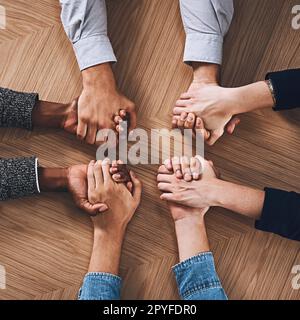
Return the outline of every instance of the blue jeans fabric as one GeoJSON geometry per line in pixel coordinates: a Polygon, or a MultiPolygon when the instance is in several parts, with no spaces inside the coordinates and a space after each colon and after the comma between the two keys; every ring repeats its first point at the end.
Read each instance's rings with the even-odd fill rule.
{"type": "MultiPolygon", "coordinates": [[[[173,267],[178,287],[179,293],[182,299],[187,300],[227,300],[227,297],[223,289],[215,268],[213,256],[211,252],[206,252],[190,258],[173,267]]],[[[83,280],[83,284],[79,292],[78,299],[81,300],[119,300],[122,281],[118,276],[106,273],[88,273],[83,280]]]]}

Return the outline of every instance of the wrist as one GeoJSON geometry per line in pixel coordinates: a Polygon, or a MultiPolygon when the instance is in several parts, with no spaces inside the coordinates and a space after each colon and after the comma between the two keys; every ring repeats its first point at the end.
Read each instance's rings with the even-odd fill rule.
{"type": "Polygon", "coordinates": [[[55,103],[43,101],[38,100],[40,101],[37,101],[33,109],[32,114],[32,118],[33,126],[42,127],[61,128],[68,113],[68,105],[66,104],[55,103]]]}
{"type": "Polygon", "coordinates": [[[219,73],[219,67],[218,65],[209,63],[193,62],[192,64],[193,72],[193,82],[197,83],[210,84],[216,84],[218,83],[219,73]]]}
{"type": "Polygon", "coordinates": [[[231,183],[228,182],[223,180],[219,179],[216,178],[210,185],[210,187],[208,191],[210,195],[210,199],[211,207],[222,207],[226,208],[226,204],[227,198],[226,194],[231,190],[231,183]]]}
{"type": "Polygon", "coordinates": [[[95,228],[94,233],[93,249],[91,258],[88,272],[103,272],[118,275],[119,269],[119,262],[120,258],[123,239],[122,239],[117,235],[111,234],[99,229],[95,228]]]}
{"type": "MultiPolygon", "coordinates": [[[[112,244],[118,245],[122,245],[125,234],[125,228],[118,228],[118,230],[116,229],[112,232],[104,230],[100,228],[95,227],[94,230],[94,240],[97,241],[104,241],[108,243],[108,242],[112,244]]],[[[108,213],[103,213],[106,214],[108,213]]]]}
{"type": "Polygon", "coordinates": [[[97,86],[98,85],[102,87],[103,86],[111,86],[115,88],[116,86],[114,75],[110,63],[106,63],[98,65],[86,69],[82,71],[83,87],[97,86]]]}
{"type": "Polygon", "coordinates": [[[185,230],[191,227],[192,228],[199,226],[204,224],[204,215],[200,214],[198,215],[193,215],[182,218],[174,221],[175,223],[175,227],[176,231],[179,230],[177,231],[185,230]]]}
{"type": "Polygon", "coordinates": [[[38,175],[40,188],[42,192],[53,191],[66,191],[67,189],[67,185],[68,169],[66,168],[40,168],[42,167],[38,168],[38,175]]]}
{"type": "Polygon", "coordinates": [[[208,252],[210,249],[205,227],[204,216],[200,215],[196,217],[193,216],[182,219],[175,222],[175,227],[178,246],[179,253],[179,257],[181,262],[193,256],[195,256],[203,252],[208,252]]]}
{"type": "Polygon", "coordinates": [[[236,110],[237,113],[242,113],[254,111],[258,109],[269,108],[274,107],[274,100],[271,92],[268,85],[265,81],[260,81],[255,83],[235,89],[236,91],[236,95],[239,102],[240,100],[239,106],[240,104],[239,110],[236,110]]]}
{"type": "MultiPolygon", "coordinates": [[[[112,228],[102,228],[101,226],[94,224],[94,239],[99,239],[97,240],[105,239],[105,241],[107,241],[118,244],[118,243],[122,243],[126,232],[126,229],[127,225],[122,224],[115,226],[112,228]]],[[[110,214],[109,210],[108,212],[103,213],[104,215],[109,214],[110,214]]]]}

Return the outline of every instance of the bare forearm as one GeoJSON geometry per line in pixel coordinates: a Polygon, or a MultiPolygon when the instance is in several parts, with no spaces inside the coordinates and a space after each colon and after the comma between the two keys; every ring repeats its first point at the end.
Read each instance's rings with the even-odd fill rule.
{"type": "Polygon", "coordinates": [[[195,216],[197,217],[190,217],[175,221],[175,227],[177,239],[178,247],[180,262],[181,262],[189,258],[199,254],[203,252],[209,252],[209,244],[208,240],[205,226],[204,217],[195,216]]]}
{"type": "Polygon", "coordinates": [[[258,220],[261,215],[263,207],[265,195],[264,191],[259,190],[220,180],[217,180],[214,186],[213,196],[214,200],[214,206],[219,206],[235,212],[249,217],[258,220]]]}
{"type": "Polygon", "coordinates": [[[40,188],[42,192],[55,191],[66,191],[67,189],[67,185],[68,169],[66,168],[43,168],[39,167],[38,170],[38,176],[40,188]]]}
{"type": "Polygon", "coordinates": [[[228,90],[233,90],[229,94],[236,96],[238,104],[237,102],[232,113],[237,114],[249,112],[260,109],[267,108],[272,108],[274,105],[274,101],[270,89],[265,81],[261,81],[245,86],[228,90]]]}
{"type": "Polygon", "coordinates": [[[32,114],[32,118],[33,126],[37,127],[41,127],[62,128],[66,117],[67,117],[67,110],[68,106],[66,104],[56,103],[44,101],[37,101],[33,109],[32,114]]]}
{"type": "Polygon", "coordinates": [[[118,275],[119,271],[119,267],[123,237],[123,232],[121,233],[107,234],[106,232],[95,229],[94,234],[94,241],[92,253],[88,272],[101,272],[113,274],[118,275]]]}

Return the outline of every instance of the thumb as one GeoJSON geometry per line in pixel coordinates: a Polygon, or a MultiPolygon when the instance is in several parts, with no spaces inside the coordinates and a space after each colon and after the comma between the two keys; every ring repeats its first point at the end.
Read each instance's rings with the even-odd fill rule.
{"type": "Polygon", "coordinates": [[[210,146],[214,145],[217,140],[223,135],[224,131],[224,129],[219,129],[217,130],[213,130],[211,133],[210,137],[207,141],[207,144],[210,146]]]}
{"type": "Polygon", "coordinates": [[[226,130],[228,134],[233,134],[234,131],[236,127],[241,121],[239,117],[235,116],[228,122],[228,124],[226,126],[226,130]]]}
{"type": "Polygon", "coordinates": [[[108,206],[106,204],[102,203],[94,204],[95,205],[91,204],[88,200],[85,200],[80,206],[85,212],[92,216],[95,216],[100,213],[98,212],[102,213],[108,210],[108,206]]]}

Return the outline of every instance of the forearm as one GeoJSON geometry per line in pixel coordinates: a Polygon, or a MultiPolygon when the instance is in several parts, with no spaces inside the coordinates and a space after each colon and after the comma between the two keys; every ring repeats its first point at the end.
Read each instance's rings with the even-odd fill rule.
{"type": "Polygon", "coordinates": [[[209,244],[208,240],[205,226],[204,217],[195,216],[197,217],[190,217],[178,220],[175,223],[175,227],[177,239],[179,255],[180,261],[183,261],[200,253],[209,251],[209,244]]]}
{"type": "Polygon", "coordinates": [[[179,292],[182,299],[187,300],[226,300],[227,298],[220,281],[215,268],[213,256],[211,252],[209,252],[209,245],[204,220],[204,215],[200,216],[193,216],[181,219],[176,221],[175,224],[176,233],[178,244],[180,263],[173,267],[173,270],[175,274],[179,292]]]}
{"type": "Polygon", "coordinates": [[[8,89],[0,88],[0,127],[16,127],[31,130],[35,127],[62,128],[68,113],[68,105],[64,104],[43,101],[39,100],[38,94],[34,93],[27,93],[19,92],[8,89]]]}
{"type": "Polygon", "coordinates": [[[85,277],[81,288],[79,292],[79,300],[120,300],[121,279],[118,275],[119,271],[119,264],[123,239],[124,231],[119,232],[115,230],[116,231],[110,234],[102,230],[95,227],[94,232],[94,242],[88,272],[85,277]]]}
{"type": "Polygon", "coordinates": [[[227,93],[228,95],[236,98],[236,102],[233,106],[232,114],[237,114],[249,112],[257,110],[257,109],[270,108],[274,107],[274,101],[270,89],[265,81],[260,81],[246,86],[230,89],[227,93]]]}
{"type": "Polygon", "coordinates": [[[212,206],[219,206],[240,214],[244,215],[257,220],[260,218],[264,204],[265,192],[263,191],[232,183],[217,179],[216,179],[213,185],[211,193],[212,193],[212,206]]]}
{"type": "Polygon", "coordinates": [[[92,253],[91,257],[88,271],[89,273],[94,272],[108,273],[109,274],[118,275],[119,271],[119,265],[124,234],[124,231],[116,232],[109,234],[106,232],[101,230],[95,229],[94,234],[94,240],[92,253]]]}
{"type": "Polygon", "coordinates": [[[62,128],[66,119],[68,110],[68,105],[66,104],[57,103],[37,100],[32,110],[32,123],[34,127],[62,128]]]}
{"type": "Polygon", "coordinates": [[[40,188],[41,192],[62,191],[67,191],[68,175],[68,169],[66,168],[43,168],[39,167],[38,170],[38,176],[40,188]]]}

